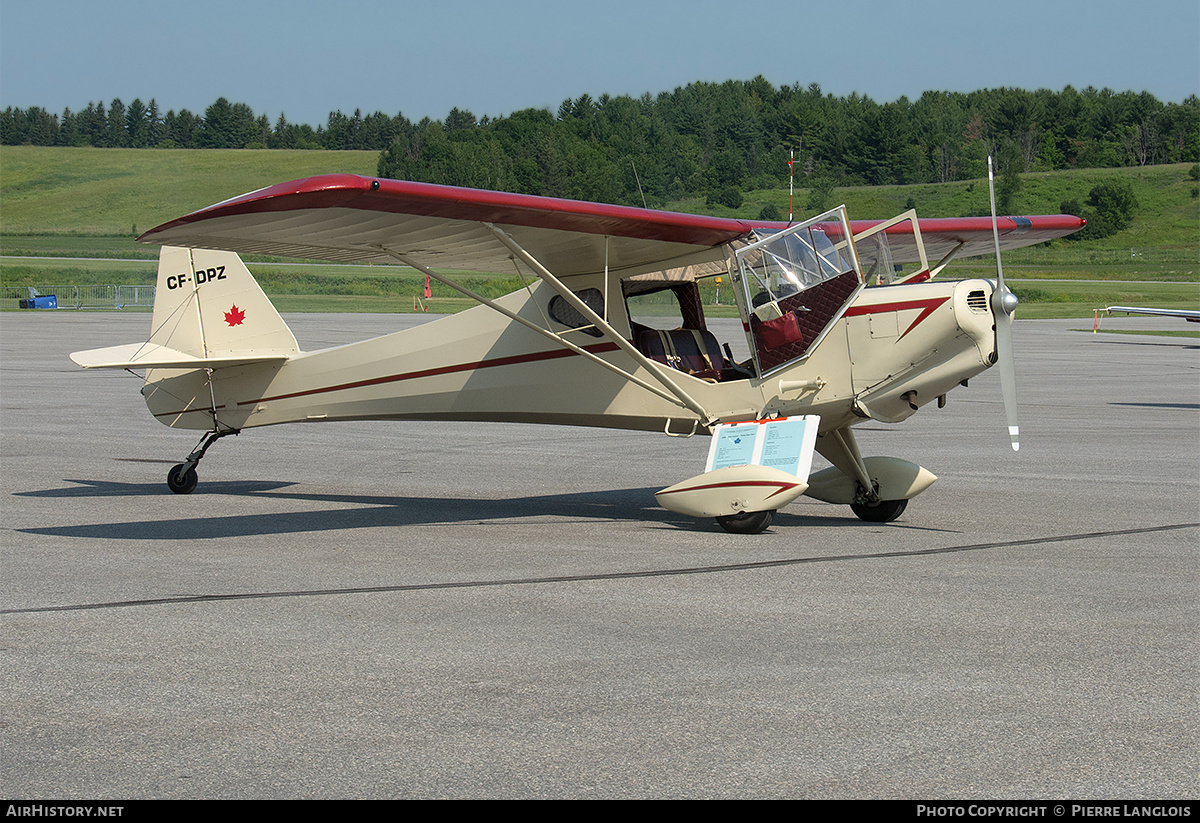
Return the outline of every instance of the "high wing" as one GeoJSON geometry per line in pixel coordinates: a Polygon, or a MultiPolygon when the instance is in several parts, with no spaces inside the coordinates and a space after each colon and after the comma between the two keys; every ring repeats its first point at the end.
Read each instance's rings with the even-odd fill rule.
{"type": "Polygon", "coordinates": [[[1119,312],[1129,314],[1172,317],[1185,319],[1189,322],[1200,322],[1200,311],[1163,309],[1136,307],[1111,306],[1104,309],[1108,313],[1119,312]]]}
{"type": "MultiPolygon", "coordinates": [[[[788,223],[730,219],[350,175],[324,175],[272,186],[214,205],[152,229],[138,239],[146,243],[349,262],[397,262],[398,255],[442,268],[511,274],[514,269],[511,249],[498,241],[492,227],[502,230],[559,277],[608,270],[633,274],[725,259],[722,245],[746,236],[754,229],[783,230],[788,223]]],[[[993,253],[991,218],[921,219],[920,231],[930,257],[956,252],[958,256],[993,253]]],[[[1056,216],[1000,218],[1001,249],[1017,248],[1068,234],[1084,225],[1080,217],[1056,216]]],[[[911,222],[886,229],[896,262],[918,261],[911,222]]],[[[877,225],[879,221],[857,221],[850,224],[854,234],[877,225]]]]}

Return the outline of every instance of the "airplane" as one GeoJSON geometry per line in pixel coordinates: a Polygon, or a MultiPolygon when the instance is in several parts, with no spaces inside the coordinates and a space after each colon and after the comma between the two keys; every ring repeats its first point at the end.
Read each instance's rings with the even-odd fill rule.
{"type": "Polygon", "coordinates": [[[739,450],[756,441],[754,456],[712,461],[708,471],[658,492],[658,503],[676,512],[710,519],[732,533],[759,533],[770,526],[774,512],[802,494],[851,508],[864,521],[890,522],[937,476],[908,460],[862,455],[852,427],[869,420],[897,423],[999,361],[1012,447],[1019,448],[1010,331],[1016,298],[999,277],[955,282],[932,280],[952,259],[1026,246],[1077,231],[1085,221],[1069,215],[995,218],[971,218],[918,220],[912,210],[887,221],[849,221],[844,206],[796,223],[721,218],[334,173],[275,185],[219,203],[151,229],[138,239],[161,247],[151,334],[145,342],[73,353],[70,358],[85,368],[145,369],[142,393],[153,417],[170,427],[204,431],[196,448],[167,474],[169,490],[183,495],[197,488],[197,465],[216,440],[256,427],[301,422],[355,420],[433,420],[538,423],[663,432],[677,438],[706,433],[739,450]],[[473,308],[374,339],[306,353],[243,263],[240,253],[408,266],[478,302],[473,308]],[[697,284],[718,275],[733,288],[750,357],[739,362],[708,328],[697,284]],[[496,300],[481,296],[458,281],[458,271],[518,273],[525,287],[496,300]],[[788,456],[781,465],[761,458],[762,435],[743,440],[737,432],[766,432],[766,452],[788,456]],[[832,466],[808,476],[813,449],[832,466]],[[654,312],[672,311],[668,322],[641,314],[648,302],[654,312]]]}
{"type": "Polygon", "coordinates": [[[1200,311],[1192,310],[1180,310],[1118,306],[1111,306],[1105,308],[1106,313],[1111,314],[1115,312],[1153,316],[1164,316],[1184,319],[1188,322],[1200,322],[1200,311]]]}

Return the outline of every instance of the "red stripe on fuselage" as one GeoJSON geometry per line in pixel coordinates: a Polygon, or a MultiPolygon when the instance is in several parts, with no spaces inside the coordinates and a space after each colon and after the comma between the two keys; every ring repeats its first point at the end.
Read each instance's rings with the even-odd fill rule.
{"type": "MultiPolygon", "coordinates": [[[[261,402],[267,402],[359,388],[488,368],[536,362],[577,355],[574,351],[561,349],[512,356],[439,367],[391,375],[261,398],[239,402],[238,406],[261,402]]],[[[614,343],[610,342],[581,347],[586,351],[596,354],[617,350],[620,348],[614,343]]]]}
{"type": "Polygon", "coordinates": [[[907,310],[919,309],[922,311],[898,339],[901,339],[927,318],[930,314],[944,303],[949,300],[950,295],[923,300],[905,301],[867,305],[853,306],[845,312],[845,317],[862,316],[881,313],[896,312],[907,310]]]}

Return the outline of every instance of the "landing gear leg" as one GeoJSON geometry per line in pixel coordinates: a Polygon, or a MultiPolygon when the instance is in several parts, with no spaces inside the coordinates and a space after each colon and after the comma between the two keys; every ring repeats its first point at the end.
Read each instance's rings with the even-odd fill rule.
{"type": "Polygon", "coordinates": [[[228,430],[224,431],[212,431],[205,434],[196,448],[186,459],[183,463],[175,465],[167,474],[167,484],[171,491],[177,494],[189,494],[195,489],[198,483],[198,477],[196,468],[210,446],[217,440],[227,435],[238,434],[238,430],[228,430]]]}

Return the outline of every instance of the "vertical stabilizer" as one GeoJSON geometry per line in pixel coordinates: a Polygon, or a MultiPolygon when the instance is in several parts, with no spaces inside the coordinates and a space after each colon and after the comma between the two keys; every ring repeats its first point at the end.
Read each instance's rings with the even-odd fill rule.
{"type": "Polygon", "coordinates": [[[295,354],[299,350],[294,336],[237,254],[231,252],[163,246],[161,250],[150,343],[200,358],[248,354],[295,354]]]}

